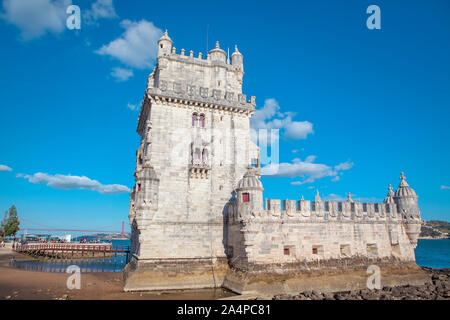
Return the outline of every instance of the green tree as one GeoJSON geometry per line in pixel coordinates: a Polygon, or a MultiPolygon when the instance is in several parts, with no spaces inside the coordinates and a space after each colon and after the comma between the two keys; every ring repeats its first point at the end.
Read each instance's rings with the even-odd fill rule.
{"type": "Polygon", "coordinates": [[[9,215],[7,220],[3,229],[4,231],[4,237],[9,237],[7,236],[13,235],[15,241],[15,236],[18,231],[19,231],[19,227],[20,223],[17,216],[17,210],[15,206],[13,205],[9,210],[9,215]]]}
{"type": "Polygon", "coordinates": [[[7,218],[8,212],[6,209],[4,216],[4,217],[1,223],[0,230],[0,237],[2,241],[5,236],[5,227],[7,223],[7,218]]]}

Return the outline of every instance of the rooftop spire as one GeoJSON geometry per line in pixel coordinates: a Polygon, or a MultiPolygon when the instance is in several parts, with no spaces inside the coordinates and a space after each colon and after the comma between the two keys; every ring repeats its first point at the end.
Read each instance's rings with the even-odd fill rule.
{"type": "Polygon", "coordinates": [[[351,193],[349,192],[348,191],[347,200],[349,202],[353,202],[351,193]]]}
{"type": "Polygon", "coordinates": [[[394,194],[393,189],[391,184],[389,184],[388,187],[388,193],[386,197],[383,202],[386,203],[394,203],[394,198],[393,200],[394,194]]]}
{"type": "Polygon", "coordinates": [[[400,180],[401,180],[399,187],[407,187],[409,186],[407,182],[406,181],[406,177],[404,176],[404,172],[401,172],[400,180]]]}
{"type": "Polygon", "coordinates": [[[315,201],[317,202],[321,201],[320,194],[319,196],[319,192],[317,189],[316,192],[315,201]]]}

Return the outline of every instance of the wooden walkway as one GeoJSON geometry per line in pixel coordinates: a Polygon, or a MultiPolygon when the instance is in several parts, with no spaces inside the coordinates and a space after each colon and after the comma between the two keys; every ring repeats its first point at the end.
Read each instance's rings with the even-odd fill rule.
{"type": "Polygon", "coordinates": [[[123,262],[127,264],[130,251],[128,246],[114,246],[110,244],[81,244],[60,243],[56,244],[16,244],[13,251],[38,257],[47,257],[64,259],[67,258],[73,259],[77,258],[102,257],[120,256],[123,262]]]}

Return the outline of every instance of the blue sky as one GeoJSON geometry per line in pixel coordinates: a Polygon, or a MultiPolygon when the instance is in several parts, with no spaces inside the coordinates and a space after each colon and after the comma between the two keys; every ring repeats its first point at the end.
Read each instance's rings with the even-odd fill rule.
{"type": "Polygon", "coordinates": [[[1,90],[0,145],[0,209],[5,210],[15,203],[25,226],[36,227],[35,221],[44,226],[120,230],[122,220],[127,222],[129,196],[127,192],[134,184],[135,152],[139,144],[136,128],[139,104],[143,97],[147,78],[155,63],[156,41],[163,30],[167,28],[176,48],[206,53],[206,28],[210,50],[218,39],[222,48],[238,46],[244,57],[244,93],[256,96],[259,115],[253,125],[280,129],[280,162],[285,164],[286,177],[263,177],[266,198],[313,199],[316,188],[327,199],[339,199],[349,192],[362,201],[384,199],[389,182],[396,188],[401,170],[418,195],[423,218],[450,220],[449,128],[450,108],[450,3],[446,1],[263,1],[190,1],[26,0],[2,0],[0,24],[0,86],[1,90]],[[81,30],[67,30],[65,9],[71,2],[81,7],[81,30]],[[369,30],[366,26],[367,6],[377,4],[381,10],[381,30],[369,30]]]}

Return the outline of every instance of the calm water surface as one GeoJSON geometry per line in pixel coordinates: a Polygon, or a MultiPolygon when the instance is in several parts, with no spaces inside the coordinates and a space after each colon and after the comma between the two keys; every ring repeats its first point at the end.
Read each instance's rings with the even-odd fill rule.
{"type": "MultiPolygon", "coordinates": [[[[47,272],[66,272],[66,268],[70,265],[78,265],[82,272],[120,272],[125,266],[125,261],[119,255],[117,258],[113,257],[102,259],[87,259],[65,260],[55,260],[17,261],[14,266],[25,270],[47,272]]],[[[417,247],[415,251],[417,264],[420,266],[435,268],[450,268],[450,240],[446,239],[433,240],[429,239],[419,239],[417,247]]],[[[130,240],[113,240],[112,245],[129,246],[130,240]]]]}

